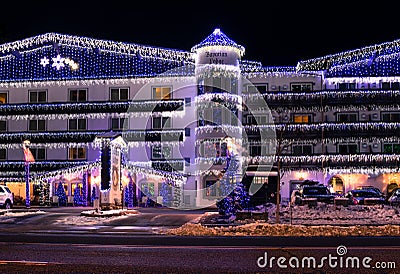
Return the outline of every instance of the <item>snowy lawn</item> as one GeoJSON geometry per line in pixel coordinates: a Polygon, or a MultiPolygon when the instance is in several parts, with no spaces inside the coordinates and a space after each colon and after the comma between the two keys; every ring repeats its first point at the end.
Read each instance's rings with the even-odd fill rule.
{"type": "Polygon", "coordinates": [[[82,211],[80,216],[69,216],[61,218],[56,221],[57,224],[66,225],[84,226],[91,225],[100,225],[108,223],[118,219],[123,219],[130,215],[134,214],[139,214],[138,210],[128,209],[123,210],[92,210],[82,211]]]}
{"type": "Polygon", "coordinates": [[[0,223],[10,223],[14,222],[14,219],[20,217],[28,215],[33,215],[44,214],[47,212],[40,210],[22,211],[20,212],[16,211],[4,210],[0,210],[0,223]]]}
{"type": "Polygon", "coordinates": [[[400,208],[386,205],[360,206],[362,205],[350,206],[341,206],[329,205],[321,203],[315,207],[303,206],[295,206],[291,208],[287,206],[282,206],[280,212],[280,224],[276,224],[276,208],[274,204],[270,204],[265,207],[260,207],[252,211],[253,215],[264,214],[261,216],[269,216],[267,220],[242,219],[240,220],[234,218],[227,220],[221,217],[218,213],[212,212],[207,212],[196,222],[188,223],[180,227],[164,231],[164,233],[169,235],[224,236],[338,236],[400,236],[400,208]]]}

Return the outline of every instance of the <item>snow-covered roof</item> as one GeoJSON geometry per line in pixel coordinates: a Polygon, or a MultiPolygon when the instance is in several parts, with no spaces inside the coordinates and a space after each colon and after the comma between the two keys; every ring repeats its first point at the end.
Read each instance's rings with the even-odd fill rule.
{"type": "Polygon", "coordinates": [[[243,46],[239,45],[224,34],[221,30],[217,28],[217,29],[214,30],[212,34],[211,34],[198,44],[192,47],[191,52],[195,52],[200,48],[210,46],[226,46],[233,47],[237,49],[238,49],[242,56],[244,53],[245,49],[243,46]]]}
{"type": "Polygon", "coordinates": [[[193,74],[193,67],[194,61],[192,52],[155,47],[130,43],[118,42],[54,33],[47,33],[21,40],[0,45],[0,82],[5,82],[41,80],[96,79],[101,79],[137,77],[151,77],[174,70],[173,74],[193,74]]]}
{"type": "Polygon", "coordinates": [[[297,71],[326,71],[326,77],[352,77],[356,76],[360,77],[387,76],[400,76],[400,39],[391,42],[387,42],[364,47],[357,49],[342,52],[321,57],[298,62],[297,67],[297,71]]]}

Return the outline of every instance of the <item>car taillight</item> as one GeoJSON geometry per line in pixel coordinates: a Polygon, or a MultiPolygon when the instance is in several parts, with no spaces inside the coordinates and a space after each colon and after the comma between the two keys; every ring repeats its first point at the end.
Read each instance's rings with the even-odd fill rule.
{"type": "Polygon", "coordinates": [[[359,202],[356,198],[353,197],[352,200],[353,200],[353,204],[357,205],[359,202]]]}

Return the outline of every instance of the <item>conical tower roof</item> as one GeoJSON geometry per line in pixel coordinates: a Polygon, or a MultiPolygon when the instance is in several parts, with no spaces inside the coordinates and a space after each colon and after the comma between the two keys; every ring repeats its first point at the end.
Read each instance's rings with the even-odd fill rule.
{"type": "Polygon", "coordinates": [[[212,34],[211,34],[200,43],[192,47],[190,51],[195,52],[200,48],[211,46],[224,46],[233,47],[239,50],[241,56],[242,55],[244,54],[245,49],[243,46],[239,45],[228,37],[218,28],[214,30],[212,34]]]}

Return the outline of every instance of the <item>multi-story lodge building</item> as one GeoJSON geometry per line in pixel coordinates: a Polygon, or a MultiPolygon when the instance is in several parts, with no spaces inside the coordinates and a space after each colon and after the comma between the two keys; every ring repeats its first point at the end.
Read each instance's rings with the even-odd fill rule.
{"type": "Polygon", "coordinates": [[[121,135],[124,141],[120,188],[133,180],[137,199],[146,196],[161,203],[167,203],[166,196],[170,197],[168,205],[183,208],[211,206],[221,195],[218,185],[225,179],[229,161],[241,163],[232,177],[245,182],[252,195],[272,199],[279,171],[282,199],[287,201],[292,190],[303,180],[312,180],[331,186],[332,190],[339,193],[364,185],[373,185],[388,193],[399,184],[400,75],[399,70],[400,40],[379,44],[299,62],[294,67],[265,67],[260,62],[244,59],[245,48],[231,40],[217,28],[213,33],[187,51],[50,33],[0,45],[0,178],[18,196],[25,197],[26,173],[22,142],[28,139],[35,161],[30,166],[31,200],[37,196],[42,203],[50,200],[55,194],[57,184],[63,181],[67,196],[72,197],[76,186],[81,186],[86,202],[90,200],[93,187],[100,193],[110,188],[103,184],[101,176],[101,136],[109,134],[121,135]]]}

